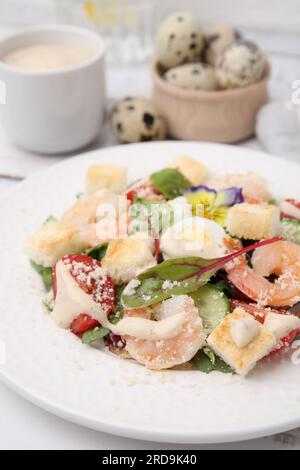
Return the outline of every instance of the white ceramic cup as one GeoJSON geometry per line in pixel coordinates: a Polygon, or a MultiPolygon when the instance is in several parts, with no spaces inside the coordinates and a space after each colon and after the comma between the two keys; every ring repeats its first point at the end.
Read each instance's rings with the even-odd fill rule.
{"type": "Polygon", "coordinates": [[[94,140],[99,134],[103,121],[105,109],[106,90],[105,83],[105,54],[103,40],[96,34],[80,28],[65,26],[48,26],[31,28],[0,40],[0,79],[4,84],[6,91],[6,103],[0,105],[0,113],[3,125],[12,141],[17,145],[27,150],[39,153],[54,154],[70,152],[82,148],[94,140]],[[91,59],[72,67],[48,71],[34,71],[22,69],[1,62],[1,57],[16,49],[39,44],[60,44],[74,47],[78,46],[91,49],[94,53],[91,59]]]}

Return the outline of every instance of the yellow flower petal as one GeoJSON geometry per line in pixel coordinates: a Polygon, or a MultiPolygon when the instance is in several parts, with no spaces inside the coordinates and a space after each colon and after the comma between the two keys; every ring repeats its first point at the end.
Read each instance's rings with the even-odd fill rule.
{"type": "Polygon", "coordinates": [[[192,206],[192,210],[194,215],[203,216],[203,213],[213,208],[215,197],[215,196],[216,195],[202,191],[201,192],[197,192],[193,193],[191,192],[187,195],[187,199],[188,203],[192,206]]]}
{"type": "Polygon", "coordinates": [[[207,216],[206,218],[210,218],[209,219],[214,221],[223,227],[226,225],[226,222],[228,214],[229,209],[226,207],[214,207],[208,211],[207,216]]]}

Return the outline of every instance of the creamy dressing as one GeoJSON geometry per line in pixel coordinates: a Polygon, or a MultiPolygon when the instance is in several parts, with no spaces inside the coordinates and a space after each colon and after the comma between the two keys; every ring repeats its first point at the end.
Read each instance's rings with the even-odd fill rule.
{"type": "Polygon", "coordinates": [[[232,339],[238,348],[244,348],[256,338],[261,330],[261,326],[254,318],[249,316],[246,316],[241,318],[232,320],[230,328],[230,335],[232,339]]]}
{"type": "Polygon", "coordinates": [[[159,321],[153,321],[142,318],[128,317],[124,318],[114,325],[109,322],[106,312],[102,309],[100,304],[95,302],[91,295],[87,294],[77,283],[71,274],[69,268],[61,261],[56,265],[57,289],[57,294],[52,315],[54,320],[57,325],[63,328],[70,328],[73,321],[80,313],[86,313],[98,321],[102,326],[111,330],[114,334],[123,336],[126,335],[151,341],[165,340],[177,336],[181,330],[183,325],[186,320],[186,312],[182,312],[159,321]]]}
{"type": "Polygon", "coordinates": [[[113,327],[113,332],[122,336],[126,335],[141,339],[152,341],[158,341],[170,339],[178,335],[182,330],[183,324],[186,322],[187,316],[186,312],[182,312],[173,316],[157,321],[155,321],[141,318],[127,317],[121,320],[118,324],[113,327]]]}
{"type": "Polygon", "coordinates": [[[298,317],[291,315],[285,315],[273,313],[269,313],[266,318],[264,325],[265,330],[272,333],[275,337],[277,341],[287,337],[291,332],[295,330],[300,329],[300,320],[298,317]]]}
{"type": "Polygon", "coordinates": [[[89,295],[81,289],[71,274],[67,266],[61,261],[59,261],[56,267],[57,291],[54,307],[52,315],[55,323],[62,328],[69,328],[72,322],[80,313],[84,313],[88,314],[104,326],[108,322],[106,314],[99,304],[94,301],[91,295],[89,295]]]}
{"type": "Polygon", "coordinates": [[[78,46],[74,47],[57,44],[39,44],[37,45],[20,48],[8,53],[1,59],[3,63],[22,69],[36,71],[45,71],[62,69],[78,65],[88,61],[95,56],[95,51],[78,46]]]}

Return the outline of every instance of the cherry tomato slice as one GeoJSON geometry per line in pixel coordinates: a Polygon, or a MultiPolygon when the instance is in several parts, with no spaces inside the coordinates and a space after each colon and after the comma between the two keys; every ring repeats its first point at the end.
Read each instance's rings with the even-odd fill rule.
{"type": "MultiPolygon", "coordinates": [[[[80,254],[65,255],[61,261],[65,264],[70,266],[70,273],[82,290],[93,297],[95,302],[100,304],[103,309],[109,314],[113,309],[115,301],[115,296],[113,282],[109,276],[98,274],[97,270],[101,267],[100,263],[91,257],[80,254]]],[[[71,325],[72,332],[79,335],[92,328],[99,325],[99,322],[84,312],[80,312],[71,325]]],[[[57,287],[56,266],[54,266],[52,273],[54,298],[56,298],[57,292],[57,287]]]]}
{"type": "Polygon", "coordinates": [[[138,186],[127,192],[126,196],[130,203],[133,204],[135,196],[140,197],[146,199],[157,201],[162,199],[162,194],[153,186],[145,183],[138,186]]]}
{"type": "Polygon", "coordinates": [[[254,316],[256,320],[257,321],[262,324],[263,324],[265,320],[268,313],[273,313],[285,315],[287,315],[290,313],[287,311],[282,309],[278,310],[267,309],[255,306],[255,305],[240,301],[241,300],[232,300],[231,303],[231,307],[233,311],[236,308],[241,308],[247,312],[248,313],[254,316]]]}
{"type": "Polygon", "coordinates": [[[81,335],[85,332],[97,326],[99,326],[99,322],[88,315],[83,313],[74,319],[72,323],[70,328],[73,333],[77,335],[81,335]]]}

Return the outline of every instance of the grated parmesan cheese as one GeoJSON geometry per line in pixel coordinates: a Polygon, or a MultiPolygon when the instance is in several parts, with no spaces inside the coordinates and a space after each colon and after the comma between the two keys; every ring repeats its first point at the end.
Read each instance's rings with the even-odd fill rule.
{"type": "Polygon", "coordinates": [[[128,284],[124,290],[123,293],[123,295],[130,296],[134,295],[136,293],[136,289],[140,286],[141,282],[137,279],[132,279],[128,284]]]}

